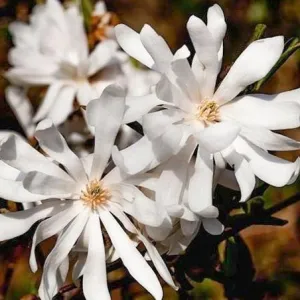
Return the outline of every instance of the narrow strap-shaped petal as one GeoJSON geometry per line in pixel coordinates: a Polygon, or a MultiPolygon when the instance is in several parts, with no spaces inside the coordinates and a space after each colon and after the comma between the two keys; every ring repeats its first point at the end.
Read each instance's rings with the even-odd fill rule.
{"type": "Polygon", "coordinates": [[[78,203],[76,204],[72,201],[68,201],[61,211],[54,215],[50,218],[40,223],[37,228],[33,237],[29,262],[32,272],[36,272],[38,268],[36,259],[35,254],[35,247],[41,242],[61,232],[79,213],[82,208],[78,203]]]}
{"type": "Polygon", "coordinates": [[[48,299],[52,299],[52,298],[57,292],[57,280],[56,278],[57,270],[61,264],[67,256],[81,233],[88,219],[88,212],[85,210],[80,213],[69,225],[63,232],[59,237],[54,248],[48,256],[45,262],[43,275],[42,278],[42,283],[39,290],[39,296],[44,294],[48,295],[48,299]]]}
{"type": "Polygon", "coordinates": [[[173,55],[169,47],[163,38],[154,31],[152,27],[146,24],[142,29],[140,34],[140,38],[142,43],[146,49],[153,59],[155,63],[152,67],[153,69],[163,73],[167,72],[170,67],[171,63],[173,59],[173,55]]]}
{"type": "Polygon", "coordinates": [[[89,58],[89,64],[88,75],[91,76],[105,67],[110,64],[113,60],[114,56],[116,53],[118,47],[117,43],[113,40],[104,40],[96,46],[96,47],[90,55],[89,58]]]}
{"type": "Polygon", "coordinates": [[[59,125],[64,122],[71,113],[72,113],[73,109],[73,103],[75,98],[76,90],[74,86],[70,86],[67,85],[63,86],[58,94],[55,102],[51,107],[50,112],[49,110],[48,117],[52,120],[55,125],[59,125]]]}
{"type": "Polygon", "coordinates": [[[289,151],[296,150],[300,149],[300,142],[292,139],[288,137],[271,131],[263,127],[257,126],[243,126],[240,134],[245,138],[257,146],[265,150],[274,151],[289,151]]]}
{"type": "Polygon", "coordinates": [[[124,265],[132,276],[157,300],[162,299],[163,295],[163,291],[158,279],[155,274],[151,268],[147,263],[143,257],[136,248],[134,244],[111,214],[110,212],[106,211],[99,212],[101,220],[116,250],[120,256],[124,265]]]}
{"type": "Polygon", "coordinates": [[[258,95],[248,95],[239,97],[223,106],[220,107],[221,120],[235,120],[243,124],[250,126],[260,126],[272,130],[296,128],[300,126],[300,102],[292,101],[272,101],[281,94],[269,95],[258,95]]]}
{"type": "Polygon", "coordinates": [[[127,26],[123,24],[122,24],[115,26],[115,34],[118,42],[125,52],[131,56],[139,61],[146,66],[150,68],[152,68],[154,64],[154,61],[142,43],[139,34],[127,26]]]}
{"type": "Polygon", "coordinates": [[[41,120],[46,117],[49,113],[53,104],[55,103],[56,99],[58,96],[60,91],[63,86],[63,82],[57,81],[58,82],[54,82],[49,86],[45,96],[40,105],[33,119],[34,122],[37,122],[41,120]]]}
{"type": "Polygon", "coordinates": [[[178,289],[175,284],[169,271],[166,265],[157,250],[155,246],[150,242],[149,241],[141,232],[137,230],[133,223],[130,220],[118,207],[114,206],[110,207],[111,212],[115,215],[127,230],[133,233],[138,235],[139,239],[142,241],[145,246],[150,257],[155,267],[159,273],[165,281],[166,282],[175,289],[177,290],[178,289]]]}
{"type": "Polygon", "coordinates": [[[213,96],[213,100],[217,101],[220,105],[230,101],[248,86],[266,76],[267,74],[275,64],[279,58],[283,50],[284,42],[282,35],[277,37],[269,38],[255,41],[246,48],[235,62],[213,96]]]}
{"type": "Polygon", "coordinates": [[[165,164],[161,165],[162,172],[156,185],[156,201],[165,207],[176,205],[180,204],[182,194],[185,187],[188,176],[188,169],[190,160],[193,154],[196,147],[196,143],[193,139],[189,139],[185,147],[176,155],[170,158],[165,164]]]}
{"type": "Polygon", "coordinates": [[[255,175],[262,180],[267,183],[273,186],[280,187],[285,185],[290,184],[295,181],[299,174],[300,162],[299,158],[293,163],[280,158],[270,154],[264,150],[247,141],[240,137],[234,142],[234,147],[236,151],[245,157],[248,161],[255,175]]]}
{"type": "Polygon", "coordinates": [[[1,241],[10,239],[21,235],[28,231],[33,224],[38,221],[59,212],[62,208],[59,204],[63,205],[60,200],[53,200],[48,202],[30,209],[24,211],[16,212],[12,212],[0,215],[0,228],[1,226],[0,239],[1,241]]]}
{"type": "Polygon", "coordinates": [[[78,187],[75,181],[71,180],[64,180],[57,177],[52,176],[45,174],[41,172],[32,171],[32,172],[27,173],[23,180],[23,185],[25,189],[31,193],[35,194],[48,196],[50,198],[66,198],[71,197],[72,194],[80,191],[80,187],[78,187]]]}
{"type": "Polygon", "coordinates": [[[225,35],[227,27],[225,20],[223,11],[219,5],[215,4],[208,9],[207,18],[207,27],[210,32],[212,35],[216,43],[216,47],[218,52],[218,59],[219,67],[218,69],[220,70],[222,64],[223,50],[223,39],[225,35]]]}
{"type": "MultiPolygon", "coordinates": [[[[201,96],[204,98],[208,98],[212,97],[214,91],[217,75],[219,70],[217,42],[214,39],[212,35],[203,21],[195,16],[191,16],[187,24],[187,28],[193,44],[196,51],[197,59],[201,63],[203,67],[202,71],[204,76],[201,77],[200,87],[201,96]]],[[[198,78],[198,80],[200,79],[199,75],[195,74],[198,78]]]]}
{"type": "Polygon", "coordinates": [[[197,156],[195,165],[195,169],[194,173],[191,177],[189,182],[188,199],[188,203],[191,210],[196,213],[199,213],[208,207],[212,205],[212,194],[213,172],[213,156],[203,148],[199,147],[197,152],[197,156]]]}
{"type": "Polygon", "coordinates": [[[89,218],[87,225],[87,231],[89,235],[89,241],[87,257],[83,272],[83,292],[86,298],[86,299],[93,300],[103,299],[104,300],[111,300],[107,284],[106,261],[104,243],[102,234],[100,226],[99,216],[96,214],[92,214],[89,218]]]}
{"type": "Polygon", "coordinates": [[[125,108],[125,93],[123,89],[113,85],[106,88],[99,99],[93,100],[87,107],[87,117],[89,125],[95,127],[95,140],[94,155],[90,177],[93,179],[101,177],[110,157],[112,148],[123,119],[125,108]]]}
{"type": "Polygon", "coordinates": [[[252,170],[250,165],[247,160],[243,158],[243,156],[236,152],[233,147],[230,147],[221,152],[223,156],[230,165],[234,168],[234,172],[241,191],[241,197],[240,202],[244,202],[249,199],[255,187],[256,181],[255,176],[252,170]]]}
{"type": "Polygon", "coordinates": [[[48,155],[56,161],[60,163],[66,168],[68,172],[78,183],[83,184],[87,181],[87,177],[81,161],[73,151],[71,151],[64,138],[53,124],[50,119],[46,119],[39,123],[36,129],[36,133],[35,135],[38,140],[41,147],[48,155]]]}
{"type": "Polygon", "coordinates": [[[33,113],[33,109],[31,105],[30,101],[27,97],[24,89],[13,86],[9,86],[5,91],[6,99],[12,109],[18,120],[27,137],[29,138],[33,136],[35,127],[32,119],[33,113]]]}

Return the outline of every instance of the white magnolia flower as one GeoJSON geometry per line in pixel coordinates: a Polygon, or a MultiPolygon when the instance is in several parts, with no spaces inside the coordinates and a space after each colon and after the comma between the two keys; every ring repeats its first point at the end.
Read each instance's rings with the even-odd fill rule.
{"type": "Polygon", "coordinates": [[[65,140],[50,120],[46,119],[38,124],[35,135],[43,152],[50,156],[46,157],[14,134],[3,139],[0,149],[0,194],[3,198],[21,202],[42,201],[42,204],[24,211],[0,215],[0,223],[1,227],[0,240],[10,239],[23,234],[37,221],[43,220],[38,226],[34,235],[30,259],[30,265],[33,271],[38,270],[34,250],[36,245],[51,236],[58,235],[58,239],[54,248],[46,259],[39,294],[42,299],[52,299],[65,279],[68,271],[68,255],[73,247],[85,250],[87,254],[79,255],[73,274],[74,281],[83,275],[83,291],[86,299],[110,299],[107,283],[106,272],[107,246],[102,236],[103,229],[107,233],[117,254],[122,260],[129,273],[157,299],[162,299],[162,288],[157,277],[142,255],[136,248],[136,242],[131,240],[118,221],[145,246],[147,253],[159,273],[167,283],[176,288],[171,276],[157,250],[133,223],[128,214],[136,221],[144,225],[155,227],[167,222],[169,218],[164,209],[142,193],[137,186],[149,187],[149,178],[147,174],[129,177],[116,168],[107,167],[113,145],[124,115],[125,105],[125,95],[123,90],[112,85],[105,89],[100,98],[89,103],[87,107],[87,123],[95,128],[95,140],[94,153],[81,160],[70,150],[65,140]]]}
{"type": "Polygon", "coordinates": [[[89,53],[88,43],[81,13],[75,4],[65,9],[58,0],[47,0],[45,4],[38,5],[31,16],[29,24],[14,21],[9,27],[15,46],[9,53],[9,62],[13,67],[5,74],[12,84],[22,86],[32,86],[45,85],[49,86],[46,94],[34,118],[35,122],[47,117],[51,118],[56,125],[63,122],[73,110],[73,104],[76,97],[80,105],[85,105],[92,99],[99,97],[104,88],[117,80],[120,82],[124,80],[121,65],[127,58],[125,54],[119,51],[116,41],[112,39],[107,39],[97,45],[93,51],[89,53]]]}
{"type": "MultiPolygon", "coordinates": [[[[184,148],[189,149],[186,162],[188,166],[194,151],[198,147],[194,173],[189,182],[188,203],[192,211],[200,214],[207,204],[212,202],[212,184],[214,174],[219,176],[225,171],[226,163],[232,166],[242,194],[241,201],[245,201],[250,197],[255,185],[255,176],[273,186],[282,186],[294,182],[299,173],[300,161],[291,163],[270,154],[267,150],[294,150],[300,148],[300,143],[272,131],[300,127],[300,107],[299,103],[300,89],[274,95],[263,95],[259,94],[238,96],[246,87],[261,79],[270,71],[281,55],[284,44],[283,37],[276,37],[259,40],[250,44],[235,62],[221,84],[216,88],[217,75],[221,67],[223,51],[223,38],[227,29],[222,10],[217,4],[208,10],[207,25],[194,15],[189,19],[187,27],[196,52],[191,67],[184,55],[173,60],[165,42],[149,26],[145,26],[139,34],[123,25],[116,27],[117,38],[121,46],[127,53],[154,70],[163,69],[165,74],[156,87],[157,98],[147,96],[148,112],[156,106],[156,111],[149,113],[143,117],[143,125],[145,136],[135,144],[120,152],[114,151],[114,160],[123,169],[132,175],[142,170],[152,168],[184,148]],[[136,159],[132,153],[138,151],[145,154],[136,159]],[[164,109],[157,109],[158,105],[162,105],[164,109]]],[[[142,112],[139,107],[132,105],[131,110],[132,119],[140,119],[142,112]]],[[[181,172],[181,168],[173,167],[171,173],[181,172]]],[[[175,186],[167,179],[171,187],[175,186]]],[[[175,167],[181,162],[174,162],[175,167]]]]}

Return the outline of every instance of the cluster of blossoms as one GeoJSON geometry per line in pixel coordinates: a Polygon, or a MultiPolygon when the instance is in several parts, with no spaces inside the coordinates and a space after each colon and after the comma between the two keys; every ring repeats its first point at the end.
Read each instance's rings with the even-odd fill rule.
{"type": "Polygon", "coordinates": [[[92,41],[90,49],[80,9],[75,5],[65,8],[56,0],[47,0],[46,4],[36,6],[29,24],[13,23],[10,28],[15,46],[8,56],[13,67],[5,74],[12,84],[7,90],[7,98],[29,138],[34,134],[39,147],[33,147],[15,132],[0,132],[0,196],[5,199],[23,203],[25,210],[0,215],[0,241],[14,238],[23,234],[39,221],[33,237],[30,259],[31,270],[35,272],[39,267],[34,253],[37,245],[52,236],[57,236],[56,244],[46,259],[38,295],[43,300],[51,300],[65,281],[69,270],[69,253],[74,253],[76,260],[72,274],[74,282],[82,279],[83,292],[87,300],[110,299],[105,265],[120,258],[131,275],[156,299],[162,299],[163,291],[157,276],[147,261],[151,260],[157,272],[174,289],[178,288],[160,254],[177,255],[185,250],[202,227],[210,234],[222,234],[224,227],[218,218],[219,211],[212,201],[217,184],[242,192],[240,201],[248,201],[256,185],[256,178],[277,187],[293,183],[299,175],[300,161],[288,162],[267,152],[300,149],[300,143],[275,132],[282,129],[300,127],[300,89],[274,95],[242,94],[247,87],[266,76],[282,54],[284,41],[281,36],[254,41],[243,51],[221,83],[216,82],[222,65],[223,47],[226,25],[221,7],[214,5],[208,11],[206,24],[195,16],[190,17],[187,27],[195,52],[193,59],[186,45],[173,54],[165,41],[148,24],[138,33],[121,24],[113,28],[110,24],[110,17],[102,2],[98,3],[93,14],[99,23],[96,29],[100,37],[98,42],[92,41]],[[75,102],[81,110],[89,131],[94,135],[94,151],[86,155],[74,154],[60,131],[61,125],[76,108],[75,102]],[[36,85],[47,86],[47,91],[40,106],[34,115],[25,91],[36,85]],[[129,55],[151,70],[137,70],[131,65],[129,55]],[[140,135],[127,125],[135,121],[142,125],[144,135],[140,135]],[[144,244],[145,253],[138,252],[137,245],[144,244]]]}

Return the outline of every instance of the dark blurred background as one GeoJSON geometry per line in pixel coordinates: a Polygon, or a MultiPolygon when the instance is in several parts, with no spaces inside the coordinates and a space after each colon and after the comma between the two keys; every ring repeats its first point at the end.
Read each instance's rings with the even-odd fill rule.
{"type": "MultiPolygon", "coordinates": [[[[186,29],[186,23],[190,15],[194,14],[205,20],[207,9],[216,2],[223,8],[228,26],[227,34],[225,39],[224,62],[225,67],[234,61],[247,44],[257,23],[263,23],[268,26],[265,36],[284,35],[286,40],[292,37],[300,37],[300,0],[197,0],[106,0],[107,8],[116,13],[122,22],[137,30],[147,23],[156,29],[167,41],[172,49],[176,49],[184,44],[191,45],[186,29]]],[[[294,205],[277,214],[282,218],[289,220],[289,224],[282,227],[275,227],[261,226],[251,227],[243,231],[242,236],[250,250],[256,272],[256,278],[262,282],[268,281],[270,285],[269,291],[262,299],[287,299],[296,300],[300,298],[300,205],[294,205]]],[[[37,293],[40,273],[33,275],[28,268],[29,246],[21,246],[13,242],[9,247],[0,247],[0,297],[6,291],[6,300],[25,300],[34,299],[33,295],[37,293]],[[7,277],[10,276],[9,285],[7,285],[7,277]]],[[[1,73],[9,67],[7,61],[7,53],[11,45],[11,40],[7,30],[8,23],[15,20],[28,21],[28,15],[35,4],[44,2],[40,0],[34,1],[0,0],[0,57],[1,73]]],[[[300,87],[300,52],[291,57],[261,90],[267,93],[275,93],[300,87]]],[[[1,75],[0,80],[0,129],[12,129],[20,131],[20,127],[5,101],[4,92],[7,82],[1,75]]],[[[193,299],[225,299],[221,285],[208,279],[197,285],[193,294],[193,299]]],[[[269,188],[265,194],[267,201],[272,205],[293,194],[300,191],[300,181],[291,186],[282,189],[274,188],[269,188]]],[[[152,299],[134,286],[131,291],[132,297],[127,299],[152,299]]],[[[299,156],[299,152],[278,153],[279,156],[292,160],[299,156]]],[[[300,130],[285,131],[284,133],[300,141],[300,130]]],[[[125,299],[122,295],[122,289],[113,291],[113,299],[125,299]]],[[[165,299],[178,299],[167,287],[165,299]]],[[[51,245],[44,244],[42,250],[46,253],[51,245]]],[[[10,203],[10,210],[18,209],[10,203]]]]}

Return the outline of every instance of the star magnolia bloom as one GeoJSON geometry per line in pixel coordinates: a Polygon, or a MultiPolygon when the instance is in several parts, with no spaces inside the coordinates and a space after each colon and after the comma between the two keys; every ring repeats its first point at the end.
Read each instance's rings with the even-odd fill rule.
{"type": "MultiPolygon", "coordinates": [[[[191,67],[185,57],[171,61],[167,47],[160,37],[146,25],[139,35],[123,25],[116,28],[118,42],[127,53],[153,69],[163,66],[167,71],[156,87],[157,100],[147,99],[149,111],[160,103],[165,108],[145,115],[142,123],[146,136],[137,143],[120,152],[114,149],[114,160],[123,169],[132,175],[142,170],[151,168],[175,154],[185,147],[190,148],[189,157],[186,162],[188,165],[197,145],[198,147],[194,173],[189,182],[189,190],[188,203],[193,212],[200,213],[212,200],[212,184],[214,172],[217,176],[225,172],[226,163],[232,166],[242,194],[241,201],[248,200],[255,186],[255,176],[271,185],[280,187],[295,181],[299,173],[300,161],[291,163],[269,154],[267,150],[294,150],[300,148],[300,143],[272,131],[300,127],[300,107],[299,103],[300,89],[275,95],[261,95],[261,94],[238,96],[246,87],[261,79],[270,71],[281,55],[284,44],[283,37],[276,37],[259,40],[250,44],[235,62],[219,87],[215,90],[217,76],[222,64],[223,43],[226,27],[223,12],[217,4],[208,10],[207,25],[194,15],[189,19],[187,27],[196,52],[191,67]],[[132,151],[140,151],[145,154],[138,160],[132,155],[132,151]]],[[[139,107],[132,107],[131,112],[137,119],[141,118],[139,107]]],[[[181,171],[174,162],[173,172],[181,171]]],[[[170,188],[175,185],[170,183],[170,188]]]]}
{"type": "Polygon", "coordinates": [[[9,27],[15,46],[9,53],[9,62],[14,67],[6,73],[6,77],[15,85],[28,86],[49,85],[47,92],[34,118],[35,123],[46,117],[51,118],[56,125],[63,123],[73,110],[73,103],[76,98],[81,105],[85,105],[92,99],[99,97],[104,88],[117,80],[120,81],[124,80],[120,65],[127,59],[126,55],[118,50],[118,46],[115,40],[107,39],[97,45],[93,51],[89,54],[88,44],[82,17],[77,6],[73,4],[65,10],[58,0],[47,0],[46,4],[37,6],[32,14],[29,25],[19,22],[13,22],[9,27]]]}
{"type": "Polygon", "coordinates": [[[147,252],[158,272],[167,283],[176,288],[171,276],[157,250],[132,222],[126,214],[130,215],[141,224],[156,227],[170,221],[165,210],[143,194],[136,186],[148,186],[149,175],[128,176],[121,173],[117,167],[110,170],[106,168],[116,136],[122,123],[125,107],[125,94],[123,90],[112,85],[105,89],[100,98],[89,103],[87,107],[87,123],[95,128],[95,146],[93,154],[81,160],[70,150],[65,141],[49,118],[38,124],[36,131],[36,137],[42,150],[49,155],[48,159],[16,135],[11,135],[3,140],[0,150],[1,165],[0,188],[1,197],[21,202],[43,201],[41,205],[24,211],[0,215],[1,232],[0,240],[10,239],[25,233],[35,222],[48,218],[39,224],[34,235],[30,261],[31,269],[36,272],[37,266],[34,251],[37,244],[53,235],[58,235],[58,241],[46,260],[39,293],[41,299],[52,299],[65,279],[68,271],[68,254],[74,246],[85,249],[86,255],[80,255],[73,273],[74,280],[83,275],[83,291],[86,299],[110,299],[106,276],[106,244],[102,235],[103,229],[107,233],[114,248],[131,275],[157,299],[162,299],[162,288],[157,277],[144,258],[136,248],[136,242],[132,241],[118,222],[122,223],[126,230],[132,234],[145,245],[147,252]],[[64,169],[60,168],[58,164],[62,165],[64,169]]]}

